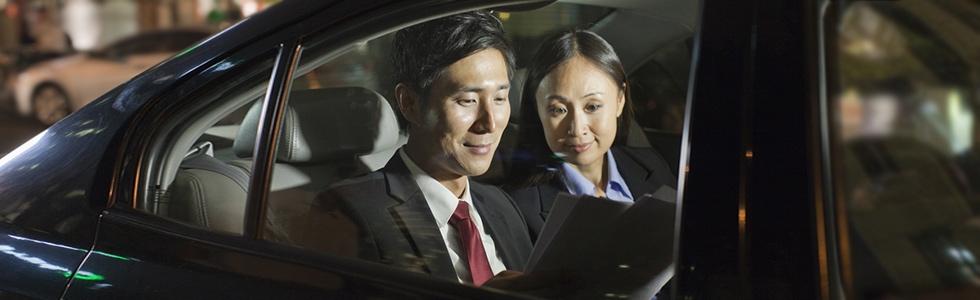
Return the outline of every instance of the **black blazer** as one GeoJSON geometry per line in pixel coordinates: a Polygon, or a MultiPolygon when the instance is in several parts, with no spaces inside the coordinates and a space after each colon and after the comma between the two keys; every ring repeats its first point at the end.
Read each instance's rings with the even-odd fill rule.
{"type": "MultiPolygon", "coordinates": [[[[638,199],[645,194],[651,194],[664,185],[676,189],[677,179],[660,153],[651,148],[646,148],[622,146],[612,146],[611,150],[621,176],[624,178],[633,198],[638,199]]],[[[549,213],[555,199],[559,192],[568,191],[559,176],[554,176],[550,181],[541,185],[522,189],[510,192],[510,194],[517,203],[525,217],[532,241],[536,240],[549,213]]]]}
{"type": "MultiPolygon", "coordinates": [[[[457,276],[441,234],[425,198],[400,155],[396,154],[381,170],[334,184],[318,194],[311,211],[319,211],[323,214],[342,214],[334,217],[349,218],[357,231],[358,248],[356,252],[358,257],[399,268],[437,275],[455,281],[457,276]]],[[[509,196],[497,187],[470,181],[470,190],[474,205],[481,216],[486,230],[494,240],[498,253],[508,269],[522,271],[531,251],[531,241],[526,230],[525,222],[517,206],[509,196]]]]}

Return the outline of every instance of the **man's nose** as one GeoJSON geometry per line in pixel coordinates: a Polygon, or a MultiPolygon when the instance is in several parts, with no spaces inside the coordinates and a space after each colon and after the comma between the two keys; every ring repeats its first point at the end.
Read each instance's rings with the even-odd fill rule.
{"type": "Polygon", "coordinates": [[[494,133],[497,129],[497,125],[496,121],[498,117],[497,114],[497,108],[492,101],[483,101],[480,106],[479,111],[479,115],[473,127],[476,133],[494,133]]]}

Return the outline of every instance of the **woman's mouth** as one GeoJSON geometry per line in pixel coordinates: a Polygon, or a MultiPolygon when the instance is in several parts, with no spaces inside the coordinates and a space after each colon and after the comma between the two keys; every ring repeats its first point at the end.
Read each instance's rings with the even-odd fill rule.
{"type": "Polygon", "coordinates": [[[586,151],[595,143],[593,142],[587,142],[589,143],[584,143],[569,145],[567,146],[570,148],[575,152],[577,153],[581,153],[586,151]]]}

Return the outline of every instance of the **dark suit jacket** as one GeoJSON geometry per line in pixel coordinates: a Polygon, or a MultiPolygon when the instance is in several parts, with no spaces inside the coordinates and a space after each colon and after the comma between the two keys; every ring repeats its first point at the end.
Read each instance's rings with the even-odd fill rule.
{"type": "MultiPolygon", "coordinates": [[[[655,149],[623,146],[612,146],[611,150],[620,173],[627,185],[633,198],[638,199],[645,194],[653,193],[663,185],[676,189],[677,179],[661,155],[655,149]]],[[[559,176],[555,176],[548,182],[542,185],[521,189],[509,193],[517,203],[525,217],[532,241],[536,240],[547,217],[558,193],[568,191],[559,176]]]]}
{"type": "MultiPolygon", "coordinates": [[[[333,213],[339,212],[351,220],[357,230],[358,248],[356,252],[358,257],[404,269],[433,274],[457,281],[457,276],[441,234],[425,198],[399,154],[395,154],[385,167],[377,171],[332,185],[317,196],[313,209],[333,213]]],[[[494,240],[498,253],[508,269],[522,271],[531,251],[531,242],[526,230],[525,222],[513,200],[499,188],[470,181],[470,191],[474,205],[481,216],[486,230],[494,240]]]]}

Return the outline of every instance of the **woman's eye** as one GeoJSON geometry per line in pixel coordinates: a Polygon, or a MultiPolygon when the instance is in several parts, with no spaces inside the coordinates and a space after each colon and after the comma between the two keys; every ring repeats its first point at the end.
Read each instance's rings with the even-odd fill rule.
{"type": "Polygon", "coordinates": [[[550,113],[555,114],[562,114],[568,111],[567,110],[567,109],[563,107],[550,107],[549,110],[550,113]]]}
{"type": "Polygon", "coordinates": [[[463,105],[468,105],[473,104],[477,102],[475,99],[458,99],[457,102],[458,104],[463,105]]]}
{"type": "Polygon", "coordinates": [[[602,105],[594,104],[589,104],[591,105],[587,105],[586,108],[587,111],[595,111],[602,107],[600,106],[602,105]]]}

